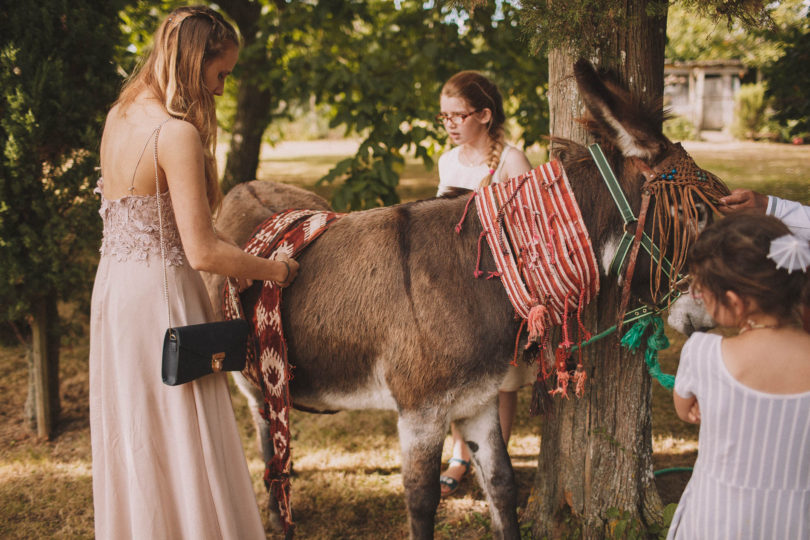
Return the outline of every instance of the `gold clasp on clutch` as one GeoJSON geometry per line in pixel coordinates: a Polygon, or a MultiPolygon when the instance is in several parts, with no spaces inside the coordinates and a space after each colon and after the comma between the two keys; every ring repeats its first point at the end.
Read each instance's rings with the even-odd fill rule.
{"type": "Polygon", "coordinates": [[[212,355],[211,360],[212,371],[215,373],[221,372],[223,366],[223,362],[226,356],[224,352],[219,352],[221,353],[216,353],[212,355]]]}

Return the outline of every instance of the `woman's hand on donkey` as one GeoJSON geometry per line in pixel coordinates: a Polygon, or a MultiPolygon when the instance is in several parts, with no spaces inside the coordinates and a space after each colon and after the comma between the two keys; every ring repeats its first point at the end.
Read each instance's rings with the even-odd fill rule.
{"type": "Polygon", "coordinates": [[[279,252],[276,256],[275,262],[277,263],[279,274],[279,279],[275,279],[273,280],[278,286],[283,288],[288,286],[293,282],[297,275],[299,268],[299,264],[283,252],[279,252]]]}

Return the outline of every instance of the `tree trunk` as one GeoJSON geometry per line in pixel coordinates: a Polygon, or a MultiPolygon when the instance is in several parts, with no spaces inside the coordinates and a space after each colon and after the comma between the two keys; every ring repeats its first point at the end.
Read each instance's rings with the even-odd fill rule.
{"type": "Polygon", "coordinates": [[[225,193],[237,184],[255,179],[259,161],[262,137],[270,121],[273,103],[271,91],[260,87],[261,76],[267,69],[265,46],[267,35],[259,30],[258,25],[261,15],[261,3],[244,0],[225,0],[219,4],[237,24],[244,41],[239,63],[241,75],[237,98],[237,105],[222,183],[222,188],[225,193]]]}
{"type": "Polygon", "coordinates": [[[50,294],[46,301],[46,342],[47,358],[48,380],[48,392],[52,421],[54,427],[58,422],[61,415],[61,402],[59,390],[60,384],[60,378],[59,374],[60,364],[61,332],[58,310],[57,293],[50,294]]]}
{"type": "MultiPolygon", "coordinates": [[[[613,537],[624,526],[629,537],[642,536],[647,526],[661,520],[661,502],[654,484],[652,464],[651,413],[651,383],[641,354],[632,354],[620,347],[615,335],[586,347],[583,354],[588,377],[585,395],[581,398],[556,399],[543,424],[538,470],[524,519],[533,522],[533,538],[569,536],[580,538],[613,537]]],[[[649,0],[627,1],[623,4],[631,21],[625,28],[617,28],[601,50],[603,57],[591,60],[615,73],[620,83],[647,99],[658,99],[662,94],[666,17],[650,19],[645,10],[649,0]]],[[[572,74],[574,59],[566,51],[556,50],[549,55],[549,92],[552,135],[587,143],[584,129],[573,120],[584,113],[572,74]]],[[[615,324],[619,295],[614,276],[603,280],[600,296],[586,309],[585,324],[591,331],[605,329],[615,324]]]]}
{"type": "Polygon", "coordinates": [[[29,397],[26,404],[26,412],[32,408],[36,424],[36,432],[39,437],[51,438],[61,407],[59,396],[59,347],[58,317],[55,296],[49,296],[34,303],[29,318],[29,323],[32,330],[32,345],[30,356],[29,397]]]}

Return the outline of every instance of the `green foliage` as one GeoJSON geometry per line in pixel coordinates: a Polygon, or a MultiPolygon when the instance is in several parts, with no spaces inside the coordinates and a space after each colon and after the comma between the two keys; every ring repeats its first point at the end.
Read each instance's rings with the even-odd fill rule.
{"type": "Polygon", "coordinates": [[[128,39],[117,42],[115,49],[115,59],[122,75],[128,75],[132,73],[139,59],[145,56],[152,44],[152,36],[166,15],[176,8],[190,3],[179,0],[129,0],[122,6],[119,14],[120,18],[120,30],[128,39]]]}
{"type": "Polygon", "coordinates": [[[655,523],[645,526],[638,517],[626,510],[622,510],[615,508],[608,509],[607,516],[608,538],[618,540],[648,538],[665,539],[675,511],[678,504],[672,503],[663,508],[663,518],[661,523],[655,523]]]}
{"type": "MultiPolygon", "coordinates": [[[[564,2],[550,2],[546,0],[523,0],[523,15],[521,25],[535,47],[547,51],[557,47],[567,48],[582,56],[588,57],[600,53],[601,45],[621,29],[630,27],[635,21],[628,20],[624,8],[625,2],[618,0],[571,0],[564,2]]],[[[699,13],[716,21],[738,19],[749,29],[765,25],[769,20],[768,3],[762,0],[679,0],[689,14],[699,13]]],[[[645,0],[647,16],[653,17],[665,15],[670,3],[666,0],[645,0]]]]}
{"type": "Polygon", "coordinates": [[[739,139],[758,139],[765,130],[768,122],[768,109],[765,97],[765,85],[761,83],[742,85],[735,99],[735,107],[734,120],[730,129],[732,134],[739,139]]]}
{"type": "Polygon", "coordinates": [[[364,140],[355,156],[342,162],[323,178],[322,183],[339,181],[333,199],[334,207],[358,209],[398,202],[396,190],[405,152],[413,152],[430,169],[443,147],[447,134],[431,120],[436,114],[441,84],[454,73],[463,69],[475,69],[486,72],[497,82],[504,96],[507,113],[519,126],[524,143],[530,145],[547,133],[548,117],[544,95],[548,69],[545,59],[536,57],[528,51],[517,30],[518,10],[509,4],[503,4],[503,18],[494,21],[494,9],[479,9],[462,21],[463,28],[441,7],[425,8],[422,1],[406,0],[396,5],[387,1],[367,1],[363,20],[356,15],[353,32],[338,35],[332,30],[328,50],[312,51],[290,71],[313,74],[316,79],[308,83],[318,102],[332,107],[331,127],[339,126],[362,135],[364,140]]]}
{"type": "MultiPolygon", "coordinates": [[[[406,153],[413,153],[430,169],[447,141],[443,129],[433,123],[442,82],[461,69],[480,69],[495,79],[504,94],[506,112],[521,132],[512,134],[511,140],[522,138],[526,146],[538,141],[547,133],[548,117],[545,95],[547,63],[528,49],[518,29],[519,10],[506,2],[496,18],[494,8],[476,9],[473,14],[452,10],[441,3],[428,7],[420,0],[328,0],[312,1],[296,0],[282,3],[265,2],[257,28],[257,43],[243,49],[234,74],[244,84],[254,84],[268,91],[271,102],[271,138],[284,138],[284,123],[303,108],[313,108],[328,118],[326,130],[361,136],[363,140],[356,155],[338,164],[320,182],[336,184],[332,204],[339,209],[359,209],[398,202],[396,189],[406,153]]],[[[244,1],[234,0],[219,3],[225,11],[245,8],[244,1]]]]}
{"type": "Polygon", "coordinates": [[[761,67],[772,62],[781,56],[786,40],[791,39],[785,34],[800,21],[804,10],[803,0],[784,0],[784,1],[767,5],[763,11],[762,23],[754,27],[739,20],[720,20],[701,9],[703,2],[677,2],[672,4],[668,12],[666,58],[671,61],[687,61],[739,59],[748,67],[761,67]]]}
{"type": "Polygon", "coordinates": [[[690,120],[682,116],[672,116],[665,121],[663,125],[663,132],[666,137],[674,141],[680,141],[699,140],[700,136],[698,131],[690,120]]]}
{"type": "MultiPolygon", "coordinates": [[[[632,22],[627,17],[622,2],[615,0],[579,0],[563,2],[549,2],[545,0],[524,0],[521,25],[535,48],[546,52],[554,48],[566,48],[581,56],[592,56],[619,29],[628,27],[632,22]]],[[[649,14],[666,14],[668,0],[649,0],[649,14]]]]}
{"type": "Polygon", "coordinates": [[[770,100],[775,111],[774,118],[787,128],[788,136],[802,136],[810,132],[810,101],[807,97],[807,92],[810,87],[810,32],[810,13],[804,19],[802,26],[791,31],[790,45],[786,48],[783,56],[778,60],[763,70],[768,82],[766,95],[770,100]]]}
{"type": "Polygon", "coordinates": [[[46,297],[69,299],[87,293],[99,238],[98,199],[93,195],[96,173],[98,140],[104,112],[114,98],[120,80],[111,61],[118,34],[116,30],[118,3],[105,0],[42,0],[35,3],[21,2],[0,11],[0,84],[4,94],[0,109],[0,266],[0,320],[15,320],[27,313],[31,303],[46,297]]]}

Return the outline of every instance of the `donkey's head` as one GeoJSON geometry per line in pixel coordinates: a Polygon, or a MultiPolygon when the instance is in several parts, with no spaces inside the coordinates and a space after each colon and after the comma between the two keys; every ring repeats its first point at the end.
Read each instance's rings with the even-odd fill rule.
{"type": "MultiPolygon", "coordinates": [[[[712,174],[699,168],[681,146],[670,141],[661,132],[663,113],[660,100],[648,105],[600,76],[589,62],[581,60],[574,65],[574,75],[587,112],[582,122],[600,145],[632,212],[632,218],[628,220],[629,211],[622,212],[607,187],[592,155],[585,147],[569,141],[555,140],[554,155],[562,161],[575,190],[605,278],[615,277],[620,286],[629,275],[633,295],[648,303],[658,303],[665,299],[686,271],[686,255],[689,247],[711,219],[716,199],[728,193],[726,186],[712,174]],[[632,263],[632,241],[638,222],[642,222],[648,239],[642,239],[636,262],[632,263]],[[664,256],[651,256],[658,249],[664,256]]],[[[681,322],[671,321],[678,330],[688,332],[709,322],[697,307],[690,307],[681,322]]]]}

